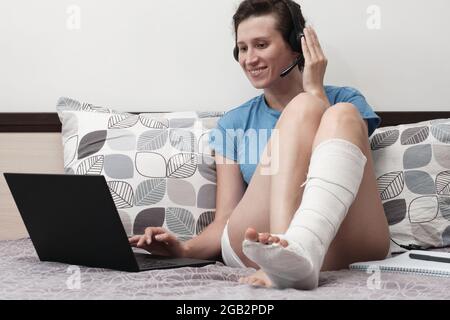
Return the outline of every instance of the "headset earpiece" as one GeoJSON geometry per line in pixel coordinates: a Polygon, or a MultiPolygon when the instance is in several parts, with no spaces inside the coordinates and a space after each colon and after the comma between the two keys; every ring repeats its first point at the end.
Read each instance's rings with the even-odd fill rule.
{"type": "Polygon", "coordinates": [[[289,43],[294,52],[300,52],[300,54],[302,50],[301,49],[300,43],[300,39],[297,35],[295,31],[296,30],[292,30],[289,37],[289,43]]]}
{"type": "Polygon", "coordinates": [[[239,62],[239,48],[236,46],[235,45],[233,52],[234,59],[238,62],[239,62]]]}

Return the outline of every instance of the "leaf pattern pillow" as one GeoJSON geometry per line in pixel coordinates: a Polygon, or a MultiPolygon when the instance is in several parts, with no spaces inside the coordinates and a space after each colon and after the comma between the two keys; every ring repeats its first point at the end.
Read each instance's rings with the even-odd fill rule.
{"type": "Polygon", "coordinates": [[[181,240],[187,240],[200,233],[215,217],[216,177],[214,155],[208,144],[208,135],[223,113],[219,112],[194,112],[152,113],[133,114],[115,111],[109,108],[80,102],[71,98],[61,97],[57,103],[57,110],[62,126],[62,140],[64,152],[64,165],[66,174],[89,175],[104,175],[123,224],[127,235],[142,234],[147,226],[163,226],[173,233],[181,240]]]}
{"type": "Polygon", "coordinates": [[[379,191],[390,228],[392,252],[406,251],[396,244],[404,246],[415,245],[423,248],[442,247],[450,245],[450,119],[439,119],[410,124],[378,128],[370,138],[372,152],[379,191]]]}

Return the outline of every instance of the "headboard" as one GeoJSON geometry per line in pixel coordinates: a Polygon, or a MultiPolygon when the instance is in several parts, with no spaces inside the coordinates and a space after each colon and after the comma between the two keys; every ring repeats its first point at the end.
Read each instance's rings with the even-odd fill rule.
{"type": "MultiPolygon", "coordinates": [[[[7,172],[30,172],[53,173],[63,173],[63,152],[61,140],[61,126],[57,113],[0,113],[0,173],[7,172]]],[[[2,174],[0,174],[0,240],[21,238],[26,237],[27,233],[2,174]]],[[[433,119],[450,118],[450,112],[437,112],[429,111],[427,112],[376,112],[382,119],[382,126],[390,126],[400,124],[413,123],[433,119]]]]}

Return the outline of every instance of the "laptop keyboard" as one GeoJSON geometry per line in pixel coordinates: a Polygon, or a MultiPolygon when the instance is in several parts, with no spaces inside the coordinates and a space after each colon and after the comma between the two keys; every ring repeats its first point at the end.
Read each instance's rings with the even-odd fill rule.
{"type": "Polygon", "coordinates": [[[163,260],[159,260],[156,258],[152,258],[139,255],[135,255],[139,267],[144,268],[160,268],[173,267],[177,266],[177,264],[168,262],[163,260]]]}

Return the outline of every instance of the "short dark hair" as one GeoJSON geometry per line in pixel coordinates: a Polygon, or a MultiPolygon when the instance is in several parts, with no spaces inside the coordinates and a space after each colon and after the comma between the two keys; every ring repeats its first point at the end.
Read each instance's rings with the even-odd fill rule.
{"type": "MultiPolygon", "coordinates": [[[[237,31],[240,24],[242,22],[248,18],[253,17],[257,17],[272,14],[275,16],[276,22],[275,28],[280,32],[284,40],[289,44],[289,35],[294,26],[291,13],[286,5],[286,2],[293,6],[299,6],[294,1],[290,0],[243,0],[240,4],[236,12],[233,16],[234,31],[235,39],[235,45],[237,45],[237,31]]],[[[300,8],[299,9],[299,26],[305,26],[306,22],[300,8]]],[[[299,69],[302,70],[304,63],[304,59],[300,65],[299,63],[299,69]]]]}

